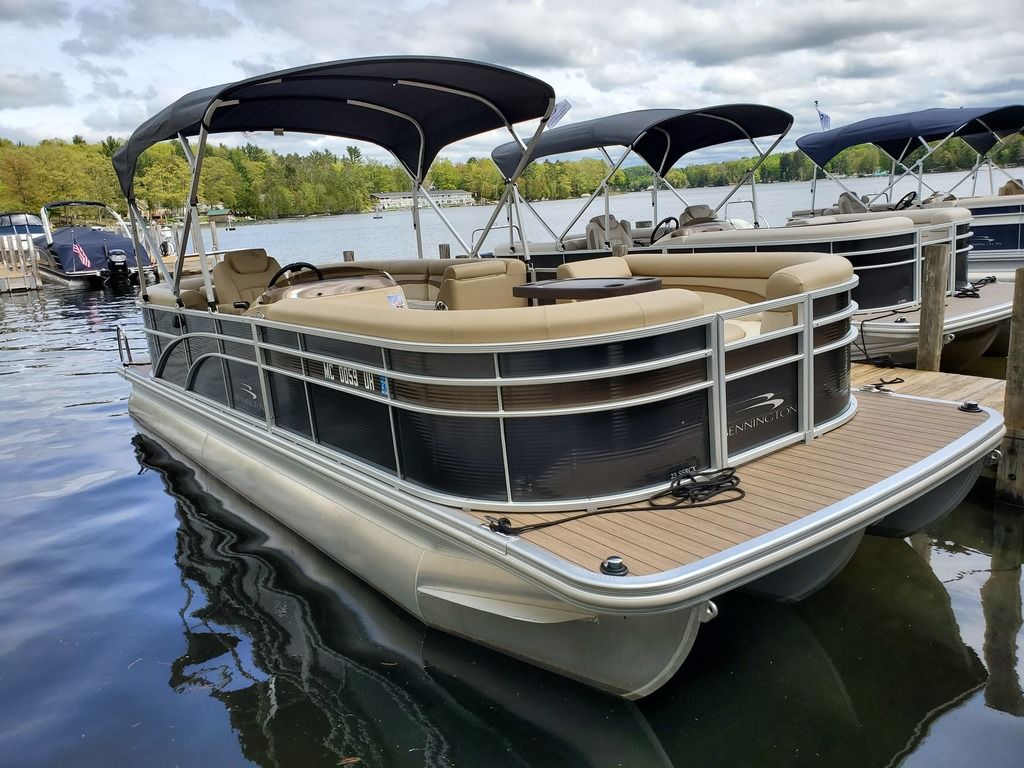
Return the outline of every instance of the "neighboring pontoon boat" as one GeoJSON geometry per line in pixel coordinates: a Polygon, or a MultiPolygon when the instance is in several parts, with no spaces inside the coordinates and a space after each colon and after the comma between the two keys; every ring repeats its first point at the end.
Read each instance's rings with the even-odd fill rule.
{"type": "MultiPolygon", "coordinates": [[[[833,217],[805,222],[803,227],[760,227],[755,180],[756,171],[789,129],[793,118],[786,112],[762,105],[732,104],[693,110],[645,110],[599,118],[546,131],[528,157],[531,161],[566,152],[600,148],[611,165],[600,190],[630,154],[637,154],[653,171],[657,190],[670,168],[690,151],[746,139],[759,155],[753,165],[717,206],[689,205],[677,190],[673,190],[685,206],[681,214],[658,220],[656,191],[652,191],[655,227],[636,230],[611,216],[606,205],[605,215],[592,218],[583,236],[568,235],[596,193],[560,236],[547,229],[554,242],[510,242],[494,249],[495,255],[523,254],[538,269],[555,270],[559,265],[608,255],[613,245],[626,246],[631,252],[714,253],[737,250],[770,253],[782,250],[816,251],[841,255],[850,260],[861,282],[853,293],[860,310],[853,320],[860,333],[855,353],[859,359],[914,362],[917,347],[923,246],[944,245],[951,250],[943,368],[962,369],[983,354],[1008,322],[1012,305],[1012,284],[985,284],[980,301],[966,278],[970,212],[956,208],[861,217],[833,217]],[[731,199],[749,181],[755,227],[742,229],[721,214],[731,199]],[[758,146],[757,138],[777,136],[767,152],[758,146]],[[607,147],[621,147],[625,150],[615,163],[607,153],[607,147]]],[[[509,142],[493,150],[492,157],[506,178],[525,156],[520,146],[509,142]]],[[[523,206],[516,186],[510,179],[503,200],[523,206]]]]}
{"type": "Polygon", "coordinates": [[[100,287],[112,283],[128,284],[139,281],[140,266],[143,273],[155,277],[155,271],[144,248],[136,246],[124,222],[116,212],[104,203],[89,201],[62,201],[44,205],[40,211],[43,233],[35,238],[37,264],[43,279],[65,286],[100,287]],[[93,212],[98,208],[102,210],[101,219],[117,231],[111,231],[92,224],[99,219],[93,214],[82,217],[82,223],[74,223],[72,213],[67,225],[54,229],[50,220],[55,210],[83,209],[93,212]]]}
{"type": "Polygon", "coordinates": [[[915,112],[870,118],[842,127],[803,136],[795,142],[825,176],[835,181],[844,190],[834,207],[816,209],[816,182],[812,188],[812,209],[793,212],[796,219],[842,214],[859,215],[865,212],[881,212],[955,206],[970,210],[973,217],[969,267],[972,275],[984,276],[994,274],[1003,279],[1012,280],[1014,270],[1024,264],[1024,184],[1000,169],[1007,180],[996,190],[991,173],[996,166],[990,165],[990,196],[976,196],[978,173],[984,165],[989,151],[1007,136],[1019,132],[1024,124],[1024,105],[1007,105],[998,107],[947,109],[934,108],[915,112]],[[859,197],[825,168],[840,151],[860,144],[874,144],[891,158],[892,163],[887,186],[876,194],[859,197]],[[960,181],[948,190],[932,189],[924,173],[924,162],[939,148],[954,139],[963,140],[977,155],[977,162],[960,181]],[[903,179],[916,180],[917,188],[894,202],[890,199],[895,185],[903,179]],[[973,180],[970,196],[957,197],[953,193],[969,179],[973,180]]]}
{"type": "MultiPolygon", "coordinates": [[[[646,695],[667,681],[682,664],[702,623],[715,616],[713,597],[741,586],[780,599],[798,599],[823,585],[845,565],[866,529],[901,535],[945,513],[957,503],[1004,432],[998,413],[883,393],[851,394],[849,386],[853,269],[842,257],[812,253],[638,254],[612,261],[653,291],[625,295],[629,280],[603,281],[606,298],[535,307],[518,295],[532,275],[522,259],[409,260],[281,267],[261,249],[227,252],[210,267],[197,231],[201,276],[182,277],[183,253],[168,284],[143,288],[140,304],[152,362],[122,369],[132,388],[129,412],[145,426],[428,624],[629,698],[646,695]],[[706,305],[732,295],[744,300],[721,312],[706,305]],[[698,282],[701,293],[676,287],[698,282]]],[[[188,94],[142,125],[113,159],[136,227],[142,223],[132,187],[136,160],[154,142],[180,138],[194,167],[183,243],[198,220],[197,190],[208,137],[217,132],[282,129],[372,141],[390,151],[411,176],[415,196],[435,155],[452,141],[539,117],[535,145],[555,102],[551,86],[517,72],[481,63],[439,58],[397,57],[335,62],[286,70],[188,94]],[[186,138],[199,136],[194,157],[186,138]]]]}

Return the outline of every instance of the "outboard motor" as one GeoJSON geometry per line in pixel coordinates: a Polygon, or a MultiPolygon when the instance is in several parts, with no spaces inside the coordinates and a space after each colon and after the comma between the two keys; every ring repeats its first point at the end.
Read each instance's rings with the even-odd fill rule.
{"type": "Polygon", "coordinates": [[[130,274],[127,263],[127,255],[123,249],[111,249],[107,255],[107,279],[113,283],[130,283],[130,274]]]}

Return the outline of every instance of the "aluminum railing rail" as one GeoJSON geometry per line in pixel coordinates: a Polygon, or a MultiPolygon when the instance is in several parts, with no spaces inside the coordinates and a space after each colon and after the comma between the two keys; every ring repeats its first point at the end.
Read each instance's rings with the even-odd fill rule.
{"type": "MultiPolygon", "coordinates": [[[[422,496],[446,503],[484,508],[562,509],[644,497],[664,488],[668,477],[623,490],[606,487],[595,493],[536,499],[513,487],[519,476],[510,470],[509,431],[538,438],[549,418],[554,430],[562,419],[629,418],[630,409],[687,408],[688,418],[703,425],[704,437],[694,432],[696,444],[707,441],[707,457],[695,460],[714,467],[742,463],[795,442],[807,441],[850,418],[856,408],[848,389],[849,347],[856,334],[849,322],[857,307],[847,296],[857,278],[838,286],[649,328],[575,338],[473,345],[402,342],[242,317],[146,304],[144,315],[155,379],[170,389],[253,425],[422,496]],[[422,428],[482,430],[499,441],[503,492],[490,498],[433,487],[423,477],[410,478],[406,471],[400,422],[414,421],[422,428]],[[763,404],[773,413],[769,438],[747,445],[743,419],[734,415],[751,390],[775,381],[792,382],[797,403],[773,404],[779,393],[769,390],[763,404]],[[354,444],[339,448],[330,422],[316,416],[334,400],[345,403],[332,411],[334,421],[379,415],[378,427],[387,432],[372,448],[354,444]],[[775,310],[795,312],[793,325],[723,344],[728,320],[775,310]],[[545,353],[578,356],[584,363],[551,373],[545,353]],[[827,396],[829,377],[836,381],[832,412],[815,415],[815,399],[827,396]],[[647,350],[607,364],[633,343],[647,350]],[[834,304],[814,315],[816,300],[834,304]],[[383,454],[386,443],[394,456],[383,454]]],[[[659,417],[648,416],[648,427],[657,435],[668,434],[659,417]]],[[[616,461],[611,452],[594,461],[616,461]]],[[[751,423],[769,424],[758,414],[751,423]]]]}

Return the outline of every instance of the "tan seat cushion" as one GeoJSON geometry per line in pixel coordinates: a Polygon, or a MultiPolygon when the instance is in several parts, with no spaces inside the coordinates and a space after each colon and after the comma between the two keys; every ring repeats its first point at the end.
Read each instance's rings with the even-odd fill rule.
{"type": "Polygon", "coordinates": [[[232,309],[235,302],[246,302],[252,305],[258,300],[267,287],[270,280],[280,268],[279,263],[262,249],[253,249],[228,251],[221,262],[214,266],[213,279],[217,294],[218,307],[224,306],[226,311],[232,309]]]}
{"type": "Polygon", "coordinates": [[[664,290],[641,294],[559,305],[445,312],[398,311],[352,304],[326,297],[321,299],[286,299],[257,309],[262,316],[270,320],[387,339],[440,343],[471,344],[567,338],[614,332],[658,325],[705,314],[701,299],[692,292],[680,290],[664,290]]]}
{"type": "Polygon", "coordinates": [[[623,278],[633,276],[628,263],[625,258],[615,257],[606,257],[602,258],[589,259],[565,263],[558,266],[556,274],[558,279],[575,278],[623,278]]]}
{"type": "Polygon", "coordinates": [[[1024,195],[1024,181],[1017,179],[1009,179],[998,191],[998,196],[1024,195]]]}
{"type": "Polygon", "coordinates": [[[679,227],[682,228],[703,223],[709,223],[717,220],[717,215],[714,209],[705,204],[694,204],[686,207],[680,215],[679,220],[679,227]]]}
{"type": "Polygon", "coordinates": [[[514,286],[526,283],[526,268],[524,263],[514,259],[487,259],[483,260],[455,262],[446,267],[436,300],[450,310],[468,310],[525,307],[529,302],[524,298],[515,297],[512,293],[514,286]]]}
{"type": "MultiPolygon", "coordinates": [[[[202,276],[183,276],[180,280],[179,285],[180,297],[185,308],[203,310],[207,309],[207,303],[204,283],[202,276]]],[[[150,303],[165,306],[177,306],[173,291],[168,283],[160,283],[147,288],[147,293],[150,303]]],[[[214,296],[216,302],[217,295],[215,291],[214,296]]]]}
{"type": "Polygon", "coordinates": [[[605,248],[617,244],[629,247],[633,246],[633,241],[629,222],[624,220],[620,221],[614,215],[608,214],[606,230],[606,217],[602,215],[593,217],[587,225],[585,231],[588,248],[595,249],[605,248]]]}

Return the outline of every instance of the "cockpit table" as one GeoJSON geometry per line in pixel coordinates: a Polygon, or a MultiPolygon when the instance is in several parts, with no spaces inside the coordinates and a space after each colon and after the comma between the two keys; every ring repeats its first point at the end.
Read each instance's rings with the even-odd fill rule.
{"type": "Polygon", "coordinates": [[[629,277],[627,278],[573,278],[545,280],[513,286],[513,295],[520,298],[535,299],[540,304],[550,304],[558,300],[586,300],[643,293],[662,289],[662,280],[657,277],[629,277]]]}

